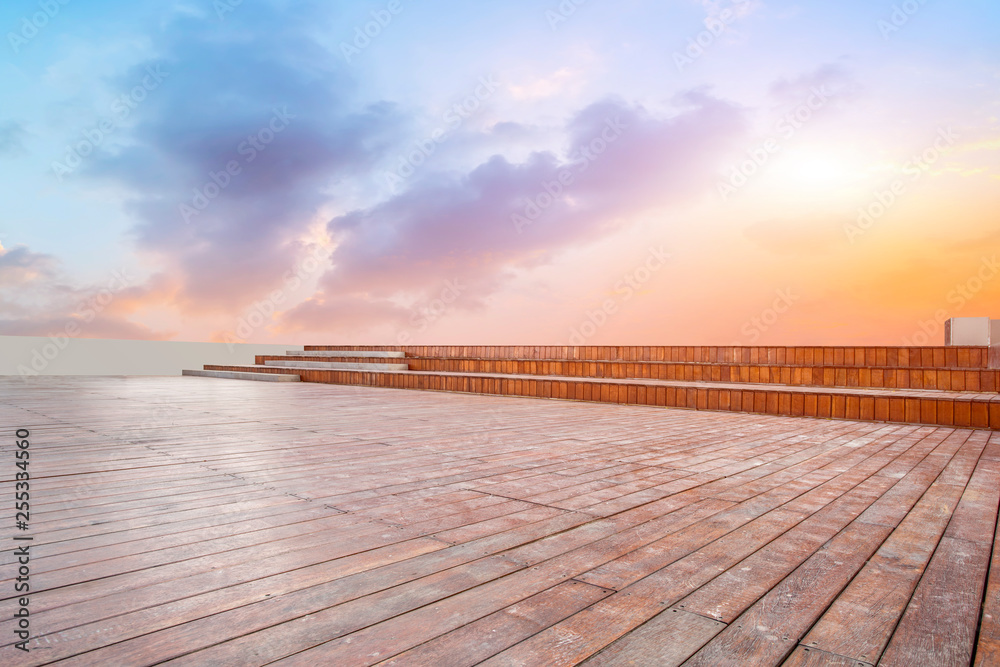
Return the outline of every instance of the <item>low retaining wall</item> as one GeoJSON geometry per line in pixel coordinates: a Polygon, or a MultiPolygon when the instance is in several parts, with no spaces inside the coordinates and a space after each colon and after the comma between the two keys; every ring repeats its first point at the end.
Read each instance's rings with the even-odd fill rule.
{"type": "Polygon", "coordinates": [[[240,344],[164,341],[61,338],[17,336],[0,336],[0,375],[124,375],[128,376],[179,375],[183,369],[196,369],[211,363],[226,363],[234,365],[253,364],[256,355],[282,354],[287,350],[303,350],[301,345],[240,344]]]}

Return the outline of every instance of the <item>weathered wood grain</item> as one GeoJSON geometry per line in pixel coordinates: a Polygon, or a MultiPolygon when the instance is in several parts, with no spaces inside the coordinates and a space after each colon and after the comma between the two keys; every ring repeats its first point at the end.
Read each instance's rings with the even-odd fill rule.
{"type": "Polygon", "coordinates": [[[972,659],[984,589],[990,558],[990,545],[945,537],[941,541],[879,663],[888,667],[900,667],[918,664],[939,665],[969,665],[972,659]]]}
{"type": "Polygon", "coordinates": [[[652,665],[659,667],[674,667],[681,664],[690,656],[725,627],[723,623],[676,609],[670,609],[661,613],[612,644],[596,655],[580,663],[589,667],[641,667],[652,665]]]}
{"type": "MultiPolygon", "coordinates": [[[[1000,440],[986,431],[393,390],[316,384],[277,385],[191,378],[41,378],[24,383],[0,379],[0,420],[33,430],[32,651],[18,665],[253,665],[257,664],[626,665],[851,665],[888,664],[968,664],[991,665],[1000,653],[1000,572],[991,560],[1000,498],[1000,440]]],[[[811,402],[767,390],[747,393],[750,402],[818,415],[829,394],[811,402]]],[[[673,400],[712,408],[716,396],[674,388],[673,400]]],[[[903,382],[906,368],[854,377],[855,382],[903,382]]],[[[804,368],[768,370],[768,380],[808,382],[804,368]]],[[[641,401],[643,387],[624,381],[613,384],[619,400],[641,401]]],[[[893,412],[892,398],[885,405],[842,402],[841,411],[893,412]]],[[[13,619],[0,619],[0,651],[11,651],[13,619]]],[[[0,599],[10,602],[13,574],[0,563],[0,599]]],[[[553,378],[552,396],[576,390],[553,378]]],[[[0,439],[0,459],[10,454],[11,443],[0,439]]],[[[9,527],[14,512],[3,506],[0,516],[9,527]]],[[[0,468],[0,483],[10,484],[10,470],[0,468]]]]}

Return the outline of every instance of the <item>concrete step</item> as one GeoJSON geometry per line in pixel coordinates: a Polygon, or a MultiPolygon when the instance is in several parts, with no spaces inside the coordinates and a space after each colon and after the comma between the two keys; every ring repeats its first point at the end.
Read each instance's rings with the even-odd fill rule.
{"type": "Polygon", "coordinates": [[[294,351],[289,350],[285,352],[289,356],[329,357],[378,358],[404,358],[406,353],[399,351],[363,351],[341,350],[316,350],[294,351]]]}
{"type": "MultiPolygon", "coordinates": [[[[476,373],[447,373],[420,371],[395,372],[300,369],[302,381],[334,384],[443,391],[480,394],[577,400],[666,407],[913,424],[923,424],[1000,430],[1000,394],[932,390],[823,387],[643,379],[619,379],[476,373]]],[[[208,366],[218,370],[251,371],[260,367],[208,366]]]]}
{"type": "Polygon", "coordinates": [[[280,359],[265,360],[264,366],[299,369],[303,368],[333,370],[391,371],[405,371],[409,369],[408,364],[402,363],[397,364],[389,363],[361,363],[339,362],[305,361],[296,361],[280,359]]]}
{"type": "Polygon", "coordinates": [[[182,370],[182,376],[209,377],[227,379],[246,380],[276,382],[296,382],[300,381],[300,376],[295,374],[261,373],[262,372],[242,371],[208,370],[182,370]]]}

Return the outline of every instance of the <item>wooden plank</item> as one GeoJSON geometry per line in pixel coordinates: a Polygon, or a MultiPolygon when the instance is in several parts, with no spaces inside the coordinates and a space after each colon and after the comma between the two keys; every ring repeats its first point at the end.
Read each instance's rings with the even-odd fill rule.
{"type": "Polygon", "coordinates": [[[678,603],[678,607],[704,616],[730,623],[814,554],[825,544],[842,530],[872,503],[884,489],[879,480],[873,478],[835,500],[826,508],[807,519],[747,558],[739,562],[706,585],[702,586],[678,603]]]}
{"type": "MultiPolygon", "coordinates": [[[[553,595],[544,597],[544,591],[508,606],[512,599],[518,599],[521,595],[515,587],[505,585],[477,587],[455,596],[367,627],[344,637],[323,643],[311,649],[289,656],[279,662],[287,666],[324,664],[335,665],[370,665],[425,643],[445,633],[470,624],[477,625],[479,630],[493,634],[498,630],[491,620],[508,608],[505,621],[513,615],[533,624],[531,635],[612,593],[582,582],[566,581],[550,589],[553,595]]],[[[495,643],[487,647],[475,642],[473,652],[468,647],[449,656],[447,664],[466,662],[475,654],[486,658],[503,649],[495,643]]],[[[502,635],[496,639],[508,645],[516,643],[516,639],[502,635]]],[[[212,658],[212,664],[217,664],[216,658],[212,658]]]]}
{"type": "MultiPolygon", "coordinates": [[[[701,547],[669,566],[633,584],[606,599],[496,656],[485,664],[509,665],[531,663],[535,656],[544,656],[552,664],[573,665],[593,655],[648,620],[737,561],[769,542],[782,528],[779,522],[772,522],[763,517],[707,546],[701,547]]],[[[784,510],[777,510],[775,515],[794,522],[800,518],[784,510]]]]}
{"type": "Polygon", "coordinates": [[[960,486],[935,483],[839,596],[802,641],[802,645],[830,653],[847,656],[859,661],[873,663],[877,662],[894,631],[899,620],[958,503],[963,490],[960,486]]]}
{"type": "Polygon", "coordinates": [[[368,552],[287,574],[277,575],[166,602],[169,598],[150,591],[151,595],[131,607],[137,611],[116,615],[122,609],[113,609],[97,615],[92,610],[105,608],[112,600],[104,597],[98,607],[73,605],[48,613],[39,614],[35,619],[46,630],[43,639],[35,639],[35,646],[44,646],[47,650],[33,653],[34,659],[23,664],[42,664],[52,660],[83,654],[77,662],[91,665],[102,659],[86,652],[120,642],[111,652],[134,649],[126,640],[161,631],[242,606],[275,598],[293,591],[374,569],[441,549],[443,545],[427,540],[414,540],[407,543],[368,552]],[[73,642],[52,644],[45,636],[63,636],[65,629],[73,636],[73,642]]]}
{"type": "Polygon", "coordinates": [[[540,506],[536,506],[525,510],[486,520],[473,522],[457,527],[434,533],[434,538],[451,544],[459,544],[472,541],[487,536],[496,534],[565,514],[566,512],[560,509],[540,506]]]}
{"type": "Polygon", "coordinates": [[[759,600],[689,660],[685,665],[712,667],[727,664],[780,664],[794,649],[805,633],[834,598],[853,577],[891,530],[883,526],[854,522],[759,600]]]}
{"type": "MultiPolygon", "coordinates": [[[[45,575],[36,589],[40,591],[90,580],[226,552],[290,540],[299,548],[316,543],[309,538],[325,531],[343,530],[345,535],[351,534],[351,528],[365,523],[349,516],[347,521],[341,521],[335,516],[315,518],[263,528],[256,526],[251,530],[230,535],[205,532],[202,539],[176,546],[161,544],[163,548],[157,549],[135,545],[125,553],[119,545],[49,557],[40,557],[37,562],[32,558],[32,572],[45,575]]],[[[407,535],[400,533],[400,540],[406,539],[407,535]]]]}
{"type": "MultiPolygon", "coordinates": [[[[632,549],[627,554],[600,566],[580,576],[579,579],[598,586],[619,590],[687,555],[697,547],[711,542],[750,522],[781,504],[780,500],[774,500],[767,505],[749,508],[740,506],[720,512],[683,529],[652,542],[648,545],[632,549]]],[[[774,515],[793,525],[801,521],[804,515],[793,513],[779,513],[774,515]]]]}
{"type": "Polygon", "coordinates": [[[982,607],[980,629],[976,648],[975,667],[987,667],[993,665],[1000,664],[1000,557],[997,556],[1000,545],[995,542],[988,577],[988,584],[982,607]]]}
{"type": "Polygon", "coordinates": [[[446,633],[432,640],[414,647],[379,664],[395,667],[406,665],[474,665],[569,616],[606,596],[609,591],[571,580],[560,584],[483,618],[446,633]]]}
{"type": "Polygon", "coordinates": [[[799,646],[793,652],[785,661],[781,663],[782,667],[875,667],[872,664],[850,658],[829,653],[814,648],[799,646]]]}
{"type": "MultiPolygon", "coordinates": [[[[793,498],[785,507],[789,511],[815,512],[865,477],[864,472],[856,479],[852,479],[852,475],[843,473],[842,488],[830,494],[821,491],[835,483],[831,480],[809,493],[802,493],[814,486],[817,482],[807,483],[796,492],[795,482],[779,487],[743,504],[668,537],[636,550],[581,576],[580,579],[605,587],[619,589],[643,576],[656,570],[685,555],[685,545],[691,539],[698,543],[718,537],[793,498]],[[785,489],[791,491],[784,496],[785,489]]],[[[888,482],[876,482],[881,493],[888,486],[888,482]]],[[[775,518],[783,515],[774,513],[775,518]]]]}
{"type": "MultiPolygon", "coordinates": [[[[250,655],[257,655],[265,651],[267,659],[272,660],[299,652],[347,632],[359,630],[372,623],[408,610],[405,605],[421,606],[431,601],[425,596],[457,594],[456,590],[448,590],[439,580],[456,579],[456,586],[468,582],[467,570],[473,573],[493,562],[511,564],[512,552],[500,559],[483,559],[454,570],[406,584],[416,592],[412,595],[400,595],[399,591],[389,590],[361,599],[312,613],[307,624],[291,624],[273,625],[263,628],[251,636],[226,642],[198,654],[197,660],[182,659],[175,664],[244,664],[250,655]]],[[[522,569],[503,578],[480,582],[481,589],[469,592],[482,597],[488,589],[491,600],[500,595],[511,595],[522,599],[570,578],[575,574],[588,570],[616,555],[600,542],[586,544],[603,535],[607,535],[615,520],[602,520],[594,526],[576,530],[570,539],[550,540],[550,546],[534,551],[529,559],[524,551],[518,555],[522,569]],[[550,558],[543,566],[527,567],[544,558],[550,558]],[[551,557],[559,552],[566,552],[555,558],[551,557]],[[573,548],[583,544],[586,548],[573,548]]],[[[275,623],[274,613],[262,609],[239,623],[244,628],[253,617],[256,623],[275,623]]],[[[187,643],[207,641],[203,632],[187,637],[187,643]]],[[[218,620],[214,625],[233,623],[231,618],[218,620]]],[[[628,526],[634,521],[626,521],[621,525],[628,526]]],[[[608,545],[621,549],[623,545],[608,545]]]]}
{"type": "Polygon", "coordinates": [[[971,664],[986,576],[990,560],[990,545],[944,537],[941,542],[915,592],[879,663],[887,667],[907,667],[918,664],[961,665],[971,664]]]}
{"type": "MultiPolygon", "coordinates": [[[[358,554],[382,547],[386,541],[397,542],[395,536],[385,539],[369,533],[352,537],[348,533],[339,545],[336,533],[331,532],[324,541],[294,549],[294,545],[278,543],[250,567],[246,562],[247,554],[234,551],[205,558],[201,569],[194,569],[193,559],[122,575],[83,581],[69,586],[39,591],[32,598],[33,612],[53,629],[67,627],[74,618],[85,617],[89,622],[140,609],[152,603],[166,603],[228,586],[232,586],[333,561],[338,558],[358,554]],[[193,571],[185,573],[190,562],[193,571]],[[213,570],[212,563],[219,563],[213,570]]],[[[434,541],[415,544],[421,551],[436,551],[434,541]]],[[[15,625],[12,620],[0,622],[0,629],[15,625]]],[[[407,547],[399,547],[405,553],[407,547]]]]}
{"type": "Polygon", "coordinates": [[[675,609],[668,609],[610,645],[599,653],[580,664],[590,667],[608,667],[643,666],[672,667],[680,665],[690,656],[721,631],[725,627],[723,623],[675,609]]]}

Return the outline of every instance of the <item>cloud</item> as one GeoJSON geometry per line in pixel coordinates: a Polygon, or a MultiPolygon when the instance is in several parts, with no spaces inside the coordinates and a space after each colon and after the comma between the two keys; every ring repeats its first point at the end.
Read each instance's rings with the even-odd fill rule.
{"type": "Polygon", "coordinates": [[[568,67],[563,67],[546,77],[537,78],[522,85],[511,84],[508,88],[513,98],[518,101],[543,99],[560,94],[564,94],[571,90],[574,93],[579,91],[585,81],[582,77],[582,72],[568,67]]]}
{"type": "Polygon", "coordinates": [[[28,284],[41,283],[52,278],[56,264],[55,258],[49,255],[33,252],[25,246],[20,246],[10,249],[5,249],[0,245],[0,289],[6,290],[15,287],[22,290],[28,284]]]}
{"type": "Polygon", "coordinates": [[[66,279],[57,260],[50,255],[34,252],[23,245],[8,250],[0,247],[0,335],[46,336],[51,335],[67,335],[94,338],[128,338],[149,339],[166,338],[166,334],[133,322],[128,319],[148,296],[149,288],[136,286],[124,270],[112,272],[103,284],[77,285],[66,279]],[[68,332],[67,327],[76,327],[68,332]]]}
{"type": "Polygon", "coordinates": [[[517,164],[497,154],[464,174],[415,176],[409,189],[375,206],[338,216],[329,223],[328,232],[339,243],[332,259],[334,267],[321,281],[322,294],[285,314],[287,327],[333,328],[344,315],[345,304],[362,295],[382,308],[369,313],[372,324],[391,323],[398,314],[387,307],[402,295],[428,295],[449,278],[459,278],[469,286],[462,302],[473,308],[503,282],[511,270],[540,265],[564,249],[592,242],[625,227],[633,216],[648,209],[688,200],[712,185],[720,157],[746,138],[745,112],[700,90],[677,98],[678,112],[670,118],[655,117],[643,108],[612,99],[592,104],[571,118],[562,130],[566,139],[565,156],[539,151],[517,164]],[[527,219],[532,201],[536,205],[549,201],[533,222],[527,219]],[[519,233],[512,216],[517,215],[528,222],[519,233]],[[571,175],[572,182],[560,187],[560,176],[571,175]]]}
{"type": "Polygon", "coordinates": [[[21,155],[25,152],[24,141],[27,137],[27,133],[22,124],[16,121],[7,121],[0,124],[0,157],[12,157],[21,155]]]}
{"type": "Polygon", "coordinates": [[[387,299],[372,298],[359,295],[334,296],[328,297],[324,295],[315,296],[296,306],[293,315],[283,319],[279,330],[283,333],[306,331],[329,331],[333,329],[341,331],[362,331],[375,324],[385,324],[402,327],[413,317],[413,312],[387,299]]]}
{"type": "MultiPolygon", "coordinates": [[[[473,309],[519,269],[541,265],[565,249],[595,241],[625,227],[639,212],[684,201],[713,185],[719,157],[746,140],[745,110],[697,90],[676,98],[674,115],[663,117],[613,98],[585,107],[554,131],[564,139],[565,150],[492,154],[462,171],[434,171],[429,164],[408,180],[404,190],[377,203],[352,209],[375,169],[405,147],[409,117],[391,103],[357,104],[355,80],[340,58],[311,39],[317,21],[309,4],[290,13],[267,7],[229,14],[223,24],[179,14],[157,35],[152,46],[158,57],[138,64],[119,78],[120,93],[129,91],[152,70],[163,80],[138,104],[115,144],[101,147],[79,170],[84,177],[110,181],[127,192],[126,212],[137,220],[130,234],[140,252],[169,276],[171,290],[144,287],[143,299],[160,299],[159,306],[176,307],[182,317],[237,316],[255,301],[275,289],[303,255],[322,211],[344,209],[325,228],[336,244],[332,265],[313,297],[281,314],[275,330],[401,323],[412,315],[405,306],[439,291],[445,279],[461,279],[468,287],[461,306],[473,309]],[[511,216],[524,214],[556,185],[564,190],[519,234],[511,216]],[[572,184],[558,185],[564,174],[571,174],[572,184]]],[[[486,146],[502,137],[528,142],[534,128],[500,121],[479,132],[486,146]]]]}
{"type": "Polygon", "coordinates": [[[353,101],[355,84],[338,60],[308,37],[314,25],[307,10],[300,8],[291,16],[263,6],[227,15],[224,25],[180,15],[164,32],[156,49],[162,56],[139,64],[120,81],[124,91],[151,68],[164,78],[134,112],[136,120],[123,149],[105,151],[86,165],[85,175],[116,181],[131,192],[127,209],[138,221],[131,233],[139,249],[159,259],[178,282],[177,304],[185,313],[236,312],[255,298],[275,287],[306,249],[302,239],[320,208],[329,198],[328,190],[371,167],[390,145],[398,118],[393,105],[378,103],[359,108],[353,101]]]}
{"type": "Polygon", "coordinates": [[[715,22],[720,21],[727,23],[729,22],[723,18],[724,13],[728,20],[732,20],[727,12],[731,12],[736,19],[742,19],[748,16],[760,8],[763,4],[758,0],[696,0],[704,9],[706,13],[706,21],[711,21],[715,22]]]}
{"type": "Polygon", "coordinates": [[[86,317],[74,315],[47,317],[43,315],[32,317],[22,317],[12,320],[0,319],[0,335],[19,336],[59,336],[127,340],[168,340],[171,336],[121,318],[110,317],[105,315],[90,320],[88,312],[86,317]]]}
{"type": "Polygon", "coordinates": [[[792,78],[782,78],[771,84],[768,91],[771,97],[780,104],[789,104],[796,105],[800,104],[820,89],[828,95],[841,97],[854,94],[859,90],[859,85],[847,69],[839,63],[825,63],[814,70],[804,73],[792,78]]]}

